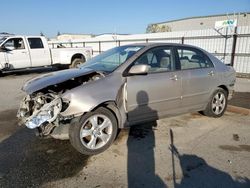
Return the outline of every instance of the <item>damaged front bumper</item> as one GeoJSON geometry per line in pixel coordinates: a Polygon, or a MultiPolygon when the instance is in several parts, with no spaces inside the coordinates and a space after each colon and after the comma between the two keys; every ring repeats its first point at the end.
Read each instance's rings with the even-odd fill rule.
{"type": "Polygon", "coordinates": [[[59,96],[52,94],[39,94],[36,96],[27,95],[22,101],[20,105],[20,107],[18,111],[17,116],[19,120],[19,124],[23,124],[27,127],[31,129],[37,128],[43,126],[41,125],[46,125],[55,122],[58,118],[58,116],[62,109],[62,100],[59,96]]]}

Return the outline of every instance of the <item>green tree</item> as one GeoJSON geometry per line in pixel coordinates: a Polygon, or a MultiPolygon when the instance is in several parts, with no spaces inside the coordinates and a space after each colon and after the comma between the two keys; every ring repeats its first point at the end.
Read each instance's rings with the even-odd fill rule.
{"type": "Polygon", "coordinates": [[[146,30],[146,33],[156,33],[158,30],[158,25],[156,24],[149,24],[146,30]]]}
{"type": "Polygon", "coordinates": [[[146,33],[151,33],[166,32],[171,32],[171,27],[167,25],[162,25],[162,26],[155,24],[149,24],[146,30],[146,33]]]}
{"type": "Polygon", "coordinates": [[[160,32],[171,32],[171,27],[167,25],[162,25],[160,28],[160,32]]]}

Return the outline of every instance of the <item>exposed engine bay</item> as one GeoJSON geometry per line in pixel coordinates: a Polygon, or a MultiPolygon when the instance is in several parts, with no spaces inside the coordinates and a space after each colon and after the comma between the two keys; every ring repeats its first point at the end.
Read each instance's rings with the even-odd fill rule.
{"type": "Polygon", "coordinates": [[[70,79],[66,81],[53,85],[47,87],[26,96],[22,101],[19,108],[17,115],[20,125],[24,125],[29,128],[33,129],[37,128],[40,136],[45,136],[49,135],[53,132],[55,128],[59,127],[59,126],[67,123],[75,117],[63,117],[60,113],[66,110],[70,102],[71,101],[66,101],[61,97],[64,92],[85,84],[91,81],[95,81],[106,76],[100,72],[94,72],[89,74],[70,79]]]}

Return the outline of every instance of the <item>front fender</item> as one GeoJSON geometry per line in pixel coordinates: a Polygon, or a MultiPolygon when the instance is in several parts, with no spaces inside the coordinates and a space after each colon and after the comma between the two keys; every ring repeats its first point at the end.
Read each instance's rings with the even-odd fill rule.
{"type": "Polygon", "coordinates": [[[0,72],[3,68],[4,70],[5,65],[4,67],[5,61],[5,60],[3,52],[0,52],[0,72]]]}
{"type": "Polygon", "coordinates": [[[123,97],[121,97],[122,93],[123,82],[123,78],[119,75],[111,75],[106,77],[99,80],[90,82],[86,84],[79,86],[73,89],[66,92],[62,95],[62,99],[65,101],[69,101],[69,105],[65,111],[61,112],[62,117],[63,116],[78,116],[84,113],[88,112],[92,110],[101,104],[106,102],[109,101],[115,101],[117,105],[118,104],[119,104],[123,97]]]}
{"type": "Polygon", "coordinates": [[[0,61],[0,70],[1,72],[4,67],[0,61]]]}

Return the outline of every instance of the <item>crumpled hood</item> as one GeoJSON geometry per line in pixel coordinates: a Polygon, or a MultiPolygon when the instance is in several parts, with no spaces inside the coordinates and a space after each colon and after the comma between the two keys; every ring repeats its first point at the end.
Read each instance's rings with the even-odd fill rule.
{"type": "Polygon", "coordinates": [[[26,92],[28,94],[32,94],[32,93],[47,87],[53,85],[60,83],[61,83],[70,79],[73,78],[89,74],[95,72],[94,70],[87,68],[79,68],[77,69],[70,69],[59,71],[54,72],[45,74],[31,79],[26,82],[22,88],[22,90],[26,92]]]}

